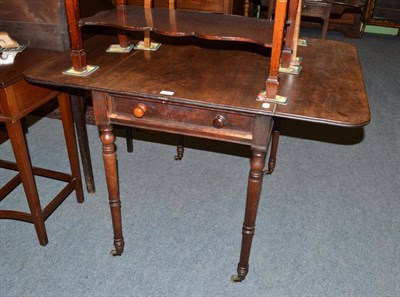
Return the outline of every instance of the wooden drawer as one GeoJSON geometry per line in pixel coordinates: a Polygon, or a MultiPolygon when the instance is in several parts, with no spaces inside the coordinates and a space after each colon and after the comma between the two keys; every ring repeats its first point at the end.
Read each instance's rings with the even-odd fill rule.
{"type": "Polygon", "coordinates": [[[112,122],[129,125],[142,128],[155,129],[167,132],[191,135],[199,135],[200,132],[204,137],[213,138],[222,137],[228,140],[247,143],[251,138],[252,132],[253,116],[241,113],[230,112],[183,105],[170,102],[145,99],[129,99],[124,97],[112,96],[109,99],[109,117],[112,122]],[[143,112],[143,116],[139,117],[134,115],[134,110],[139,107],[143,112]]]}

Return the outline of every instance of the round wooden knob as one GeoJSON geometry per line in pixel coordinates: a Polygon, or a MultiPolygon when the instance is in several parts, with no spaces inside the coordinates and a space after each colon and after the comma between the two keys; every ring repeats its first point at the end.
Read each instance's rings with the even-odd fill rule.
{"type": "Polygon", "coordinates": [[[141,103],[140,103],[134,108],[133,112],[134,116],[138,118],[142,118],[146,112],[147,110],[147,106],[141,103]]]}
{"type": "Polygon", "coordinates": [[[221,115],[217,115],[213,121],[213,123],[214,127],[219,129],[224,127],[226,123],[226,121],[225,117],[221,115]]]}

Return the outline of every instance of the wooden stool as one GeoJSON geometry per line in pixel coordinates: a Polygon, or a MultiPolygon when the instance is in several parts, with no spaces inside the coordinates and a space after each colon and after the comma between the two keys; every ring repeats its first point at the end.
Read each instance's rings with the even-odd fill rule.
{"type": "MultiPolygon", "coordinates": [[[[71,192],[75,191],[79,204],[84,201],[82,185],[75,134],[72,117],[70,100],[69,95],[52,90],[39,87],[32,85],[21,79],[22,75],[21,68],[16,65],[7,66],[2,73],[0,83],[0,121],[5,123],[7,131],[15,157],[16,163],[0,160],[0,168],[4,168],[17,171],[19,173],[0,189],[0,201],[13,191],[20,183],[22,183],[29,207],[30,213],[20,211],[4,210],[0,210],[0,219],[13,219],[33,223],[35,227],[40,244],[45,246],[48,242],[48,239],[44,222],[52,213],[65,199],[71,192]],[[21,123],[21,118],[25,116],[36,108],[56,97],[58,99],[71,170],[71,174],[40,168],[32,167],[21,123]],[[67,184],[51,202],[43,208],[41,206],[35,181],[34,175],[41,176],[66,182],[67,184]]],[[[34,58],[35,52],[31,52],[31,59],[35,60],[34,58]]],[[[56,137],[54,134],[49,137],[56,137]]]]}

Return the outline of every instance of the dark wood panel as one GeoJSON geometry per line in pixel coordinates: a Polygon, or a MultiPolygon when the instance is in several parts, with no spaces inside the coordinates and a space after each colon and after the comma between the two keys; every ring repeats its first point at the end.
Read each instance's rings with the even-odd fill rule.
{"type": "Polygon", "coordinates": [[[0,21],[0,27],[2,31],[8,32],[13,39],[17,41],[21,44],[27,44],[33,48],[37,48],[62,51],[69,48],[69,37],[67,29],[63,28],[67,24],[58,25],[35,23],[12,22],[8,22],[0,21]]]}
{"type": "Polygon", "coordinates": [[[27,0],[0,0],[0,20],[8,21],[25,22],[32,23],[57,24],[61,23],[60,13],[61,5],[64,5],[63,1],[59,1],[27,0]]]}
{"type": "Polygon", "coordinates": [[[1,31],[6,31],[16,40],[22,44],[29,44],[31,47],[38,48],[58,50],[64,50],[69,48],[69,38],[66,19],[64,0],[49,0],[45,1],[39,0],[14,0],[12,1],[0,0],[0,25],[1,31]]]}

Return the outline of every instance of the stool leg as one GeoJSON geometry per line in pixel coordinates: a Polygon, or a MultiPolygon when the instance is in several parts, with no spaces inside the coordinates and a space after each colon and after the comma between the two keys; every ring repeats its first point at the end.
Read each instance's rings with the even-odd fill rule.
{"type": "Polygon", "coordinates": [[[75,136],[75,132],[73,123],[71,107],[71,103],[69,95],[62,93],[58,96],[58,101],[60,109],[62,122],[69,160],[72,174],[72,176],[76,179],[77,183],[75,189],[78,203],[82,203],[84,201],[84,197],[83,193],[81,176],[77,149],[77,145],[75,136]]]}
{"type": "Polygon", "coordinates": [[[43,246],[48,243],[48,239],[41,207],[36,185],[32,170],[29,154],[26,143],[21,122],[18,121],[14,123],[6,123],[7,131],[13,150],[16,162],[23,186],[29,207],[33,223],[36,230],[39,242],[43,246]]]}
{"type": "Polygon", "coordinates": [[[95,186],[92,166],[89,146],[86,125],[85,115],[84,113],[85,101],[83,96],[71,95],[72,107],[72,113],[75,124],[78,140],[79,149],[82,162],[82,165],[86,184],[86,188],[89,193],[95,193],[95,186]]]}

